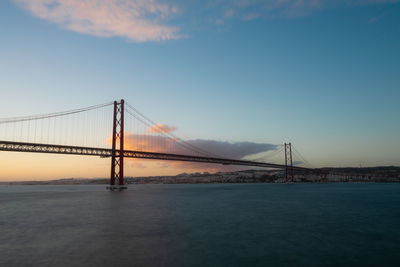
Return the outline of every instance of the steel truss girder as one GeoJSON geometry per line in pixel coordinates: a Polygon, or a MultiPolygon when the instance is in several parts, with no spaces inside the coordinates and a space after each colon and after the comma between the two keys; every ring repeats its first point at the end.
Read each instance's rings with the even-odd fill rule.
{"type": "MultiPolygon", "coordinates": [[[[29,143],[6,141],[0,141],[0,151],[26,152],[43,153],[66,154],[90,156],[111,157],[113,149],[87,147],[71,146],[49,144],[29,143]]],[[[249,166],[269,168],[280,169],[285,169],[285,165],[251,161],[220,158],[195,156],[176,154],[149,152],[130,150],[123,150],[123,158],[133,158],[157,160],[163,160],[182,161],[206,163],[211,163],[229,165],[234,165],[249,166]]],[[[309,171],[313,172],[318,170],[293,166],[293,170],[304,171],[309,171]]],[[[119,150],[115,150],[115,156],[119,157],[121,152],[119,150]]]]}

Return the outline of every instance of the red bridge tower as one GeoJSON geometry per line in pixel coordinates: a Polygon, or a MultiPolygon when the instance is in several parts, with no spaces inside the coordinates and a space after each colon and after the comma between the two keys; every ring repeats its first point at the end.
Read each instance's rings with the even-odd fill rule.
{"type": "Polygon", "coordinates": [[[114,101],[113,129],[112,142],[111,170],[110,185],[107,189],[114,190],[122,190],[127,188],[124,182],[124,101],[122,98],[120,102],[114,101]],[[118,185],[115,184],[116,180],[118,180],[118,185]]]}
{"type": "Polygon", "coordinates": [[[291,143],[286,143],[284,144],[285,152],[285,182],[287,183],[290,177],[291,182],[294,182],[293,164],[292,157],[292,147],[291,143]]]}

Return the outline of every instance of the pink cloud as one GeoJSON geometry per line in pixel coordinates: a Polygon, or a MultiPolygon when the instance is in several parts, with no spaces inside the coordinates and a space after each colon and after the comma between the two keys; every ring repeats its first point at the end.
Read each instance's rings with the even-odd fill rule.
{"type": "Polygon", "coordinates": [[[154,126],[150,126],[148,129],[149,132],[152,133],[159,133],[163,132],[165,133],[169,133],[173,132],[177,130],[177,128],[173,126],[169,126],[165,124],[157,124],[154,126]]]}
{"type": "Polygon", "coordinates": [[[158,2],[157,0],[88,0],[84,1],[80,0],[14,0],[14,2],[22,8],[28,11],[34,16],[62,26],[63,28],[84,34],[94,35],[100,37],[113,37],[117,36],[122,37],[134,42],[158,41],[181,38],[178,27],[168,26],[162,23],[168,18],[178,13],[177,6],[158,2]]]}

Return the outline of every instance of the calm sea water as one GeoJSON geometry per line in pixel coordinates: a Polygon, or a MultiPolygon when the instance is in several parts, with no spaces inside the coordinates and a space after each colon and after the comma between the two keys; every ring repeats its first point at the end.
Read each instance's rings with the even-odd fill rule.
{"type": "Polygon", "coordinates": [[[126,192],[109,192],[102,186],[0,186],[0,266],[400,266],[400,184],[228,184],[212,185],[131,185],[126,192]]]}

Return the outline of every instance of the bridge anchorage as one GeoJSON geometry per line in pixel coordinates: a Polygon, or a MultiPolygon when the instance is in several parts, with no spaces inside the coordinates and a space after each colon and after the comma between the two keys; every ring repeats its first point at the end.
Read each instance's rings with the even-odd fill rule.
{"type": "MultiPolygon", "coordinates": [[[[0,119],[0,151],[43,153],[93,156],[111,159],[111,169],[108,189],[113,191],[128,189],[124,177],[124,159],[128,158],[208,163],[227,165],[248,166],[283,170],[285,175],[285,182],[290,183],[294,182],[294,175],[307,173],[316,174],[322,174],[316,169],[293,166],[292,151],[299,154],[291,143],[285,143],[284,147],[285,159],[285,164],[270,163],[258,160],[254,161],[226,158],[214,155],[176,136],[141,113],[128,103],[122,100],[68,111],[21,117],[6,118],[0,119]],[[113,106],[113,117],[110,111],[113,106]],[[110,139],[111,125],[112,127],[112,134],[110,139]]],[[[277,156],[283,149],[283,145],[272,154],[277,156]]],[[[306,161],[301,155],[302,161],[306,161]]]]}

